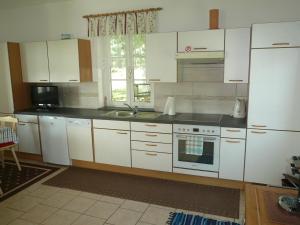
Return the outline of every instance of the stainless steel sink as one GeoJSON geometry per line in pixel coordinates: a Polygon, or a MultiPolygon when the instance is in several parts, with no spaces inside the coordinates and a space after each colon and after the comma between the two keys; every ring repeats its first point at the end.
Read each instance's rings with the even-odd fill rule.
{"type": "Polygon", "coordinates": [[[120,118],[132,118],[149,119],[154,119],[160,116],[161,114],[162,113],[154,112],[139,112],[136,114],[130,111],[111,111],[105,114],[105,115],[109,117],[120,118]]]}

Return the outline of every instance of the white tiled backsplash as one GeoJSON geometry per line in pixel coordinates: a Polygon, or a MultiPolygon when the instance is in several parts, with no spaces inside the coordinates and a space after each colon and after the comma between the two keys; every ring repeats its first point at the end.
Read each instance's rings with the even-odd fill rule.
{"type": "Polygon", "coordinates": [[[99,103],[98,90],[98,83],[96,82],[89,83],[91,82],[87,83],[69,84],[57,84],[59,87],[59,95],[60,105],[64,107],[79,108],[98,108],[100,107],[99,103]]]}

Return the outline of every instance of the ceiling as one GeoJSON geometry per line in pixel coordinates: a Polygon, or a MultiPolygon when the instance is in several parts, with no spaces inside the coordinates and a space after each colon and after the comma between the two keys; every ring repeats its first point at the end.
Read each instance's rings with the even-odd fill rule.
{"type": "Polygon", "coordinates": [[[23,7],[35,5],[40,4],[44,4],[53,2],[57,2],[70,1],[68,0],[0,0],[0,9],[9,9],[23,7]]]}

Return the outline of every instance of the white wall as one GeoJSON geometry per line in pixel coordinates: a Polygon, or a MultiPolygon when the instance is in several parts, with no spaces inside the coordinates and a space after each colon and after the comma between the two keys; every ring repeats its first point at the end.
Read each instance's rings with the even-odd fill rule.
{"type": "Polygon", "coordinates": [[[248,27],[253,23],[258,23],[274,21],[279,21],[300,20],[300,0],[72,0],[70,1],[53,3],[7,10],[0,10],[0,40],[21,41],[28,41],[48,39],[59,39],[61,33],[71,33],[78,37],[86,37],[87,33],[86,20],[81,17],[87,14],[144,8],[149,7],[163,7],[163,11],[159,12],[159,31],[198,30],[208,28],[208,10],[212,8],[219,8],[221,11],[221,27],[225,28],[238,27],[248,27]]]}

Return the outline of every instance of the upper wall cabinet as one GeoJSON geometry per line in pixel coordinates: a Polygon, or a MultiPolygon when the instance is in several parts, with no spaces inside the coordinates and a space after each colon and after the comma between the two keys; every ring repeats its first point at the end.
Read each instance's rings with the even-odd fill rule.
{"type": "Polygon", "coordinates": [[[225,48],[225,55],[224,76],[224,83],[248,83],[249,66],[250,44],[250,28],[242,28],[238,29],[226,29],[225,48]]]}
{"type": "Polygon", "coordinates": [[[47,45],[46,41],[42,41],[44,42],[38,42],[22,43],[21,46],[21,57],[22,65],[23,81],[26,82],[33,82],[31,83],[37,82],[41,83],[42,82],[49,82],[50,80],[49,70],[48,66],[47,45]]]}
{"type": "Polygon", "coordinates": [[[147,80],[150,82],[177,82],[177,62],[175,57],[177,48],[177,32],[172,32],[170,33],[155,33],[146,35],[146,49],[147,47],[146,56],[146,70],[147,80]]]}
{"type": "Polygon", "coordinates": [[[193,31],[185,32],[178,32],[178,52],[196,51],[224,51],[224,31],[223,29],[219,29],[217,30],[193,31]]]}
{"type": "Polygon", "coordinates": [[[264,48],[287,47],[300,47],[300,21],[295,22],[272,23],[262,24],[254,24],[252,27],[252,48],[264,48]]]}
{"type": "Polygon", "coordinates": [[[50,78],[50,82],[83,82],[92,81],[92,75],[91,52],[90,41],[84,40],[71,39],[71,40],[48,41],[48,52],[49,62],[50,78]]]}

